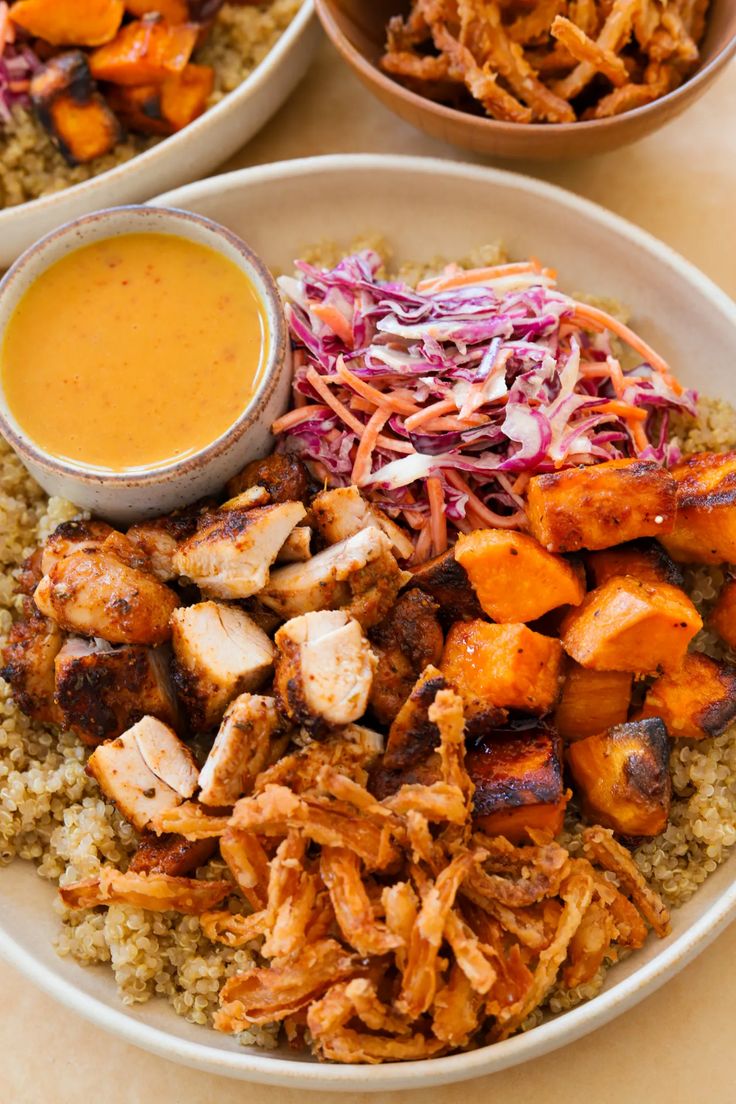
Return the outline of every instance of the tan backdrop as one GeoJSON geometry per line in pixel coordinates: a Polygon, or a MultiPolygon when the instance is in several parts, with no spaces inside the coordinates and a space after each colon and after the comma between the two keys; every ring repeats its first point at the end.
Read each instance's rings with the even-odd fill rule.
{"type": "MultiPolygon", "coordinates": [[[[491,1100],[561,1104],[724,1104],[736,1103],[736,924],[697,960],[664,988],[617,1021],[565,1049],[522,1067],[471,1083],[422,1093],[422,1104],[484,1104],[491,1100]]],[[[516,165],[517,170],[538,175],[590,198],[636,222],[676,248],[736,298],[736,66],[733,62],[718,84],[680,120],[632,148],[586,161],[544,166],[516,165]]],[[[54,1004],[5,964],[0,962],[0,990],[6,997],[0,1024],[0,1103],[5,1104],[237,1104],[305,1104],[303,1093],[240,1084],[189,1071],[124,1045],[54,1004]]],[[[326,44],[306,80],[274,121],[225,168],[232,168],[296,157],[339,152],[388,152],[456,158],[464,155],[409,128],[372,100],[345,69],[326,44]]],[[[332,1096],[336,1104],[420,1100],[415,1094],[388,1093],[379,1098],[368,1094],[332,1096]]]]}

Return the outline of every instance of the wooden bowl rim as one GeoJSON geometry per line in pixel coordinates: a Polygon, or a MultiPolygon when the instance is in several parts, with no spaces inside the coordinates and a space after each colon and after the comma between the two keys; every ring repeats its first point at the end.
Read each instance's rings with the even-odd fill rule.
{"type": "Polygon", "coordinates": [[[335,0],[314,0],[315,9],[325,33],[341,55],[371,83],[379,85],[389,98],[396,97],[416,109],[436,116],[450,123],[462,123],[472,128],[490,132],[524,134],[535,136],[554,134],[583,134],[594,130],[613,129],[658,113],[666,106],[674,104],[683,98],[691,98],[702,85],[706,87],[717,73],[736,53],[736,29],[714,57],[676,88],[648,104],[608,118],[578,121],[571,123],[519,123],[478,116],[432,101],[409,89],[379,69],[346,36],[338,24],[333,11],[335,0]]]}

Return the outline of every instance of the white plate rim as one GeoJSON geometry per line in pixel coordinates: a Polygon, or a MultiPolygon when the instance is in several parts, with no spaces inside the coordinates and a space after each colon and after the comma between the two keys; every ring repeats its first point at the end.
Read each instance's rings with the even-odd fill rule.
{"type": "MultiPolygon", "coordinates": [[[[487,1075],[546,1054],[597,1029],[655,991],[707,947],[736,915],[736,884],[735,880],[694,923],[633,974],[595,998],[523,1034],[491,1046],[443,1058],[370,1067],[308,1063],[242,1050],[216,1050],[154,1028],[80,990],[27,951],[0,927],[0,954],[47,993],[78,1014],[129,1043],[173,1062],[215,1074],[263,1084],[312,1090],[378,1092],[447,1084],[487,1075]]],[[[510,171],[439,159],[377,154],[353,154],[305,158],[235,171],[171,190],[151,202],[175,207],[242,184],[353,169],[389,172],[393,169],[431,175],[444,175],[503,184],[582,212],[652,255],[665,266],[676,269],[731,321],[736,335],[736,303],[694,265],[646,231],[589,200],[551,184],[510,171]]]]}

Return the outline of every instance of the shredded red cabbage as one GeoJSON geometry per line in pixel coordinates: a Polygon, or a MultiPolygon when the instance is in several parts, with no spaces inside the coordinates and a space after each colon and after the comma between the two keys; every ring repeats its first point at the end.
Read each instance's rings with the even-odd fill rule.
{"type": "MultiPolygon", "coordinates": [[[[11,122],[13,108],[17,106],[29,107],[30,103],[28,92],[28,83],[33,74],[40,68],[41,63],[32,49],[25,42],[4,40],[0,36],[0,126],[11,122]]],[[[0,21],[3,14],[0,10],[0,21]]]]}
{"type": "Polygon", "coordinates": [[[295,355],[294,392],[298,408],[315,404],[315,417],[290,422],[287,414],[280,447],[296,452],[333,486],[356,481],[393,516],[402,515],[416,531],[426,525],[429,509],[425,477],[441,478],[447,520],[462,531],[488,520],[485,510],[523,526],[523,490],[531,474],[623,457],[641,457],[668,464],[678,459],[678,449],[669,442],[669,414],[678,408],[694,413],[697,397],[661,369],[661,358],[625,367],[620,363],[615,318],[607,331],[585,322],[585,307],[557,289],[551,274],[530,263],[525,271],[508,274],[503,267],[466,274],[451,287],[460,270],[451,266],[443,283],[420,290],[378,277],[383,263],[377,253],[366,251],[347,257],[327,272],[299,260],[295,276],[280,278],[295,355]],[[356,451],[372,413],[391,404],[368,464],[355,473],[356,451]],[[349,420],[324,405],[328,400],[315,389],[313,371],[321,377],[331,396],[349,411],[349,420]],[[410,415],[440,402],[445,404],[432,419],[414,427],[410,415]],[[366,398],[346,376],[342,366],[372,389],[366,398]]]}

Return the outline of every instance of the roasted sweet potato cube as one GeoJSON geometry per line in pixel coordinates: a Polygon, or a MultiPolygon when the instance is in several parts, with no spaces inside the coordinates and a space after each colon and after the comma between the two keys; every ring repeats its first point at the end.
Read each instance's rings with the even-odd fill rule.
{"type": "Polygon", "coordinates": [[[513,729],[497,730],[474,747],[465,757],[468,773],[475,784],[473,820],[476,827],[491,836],[502,835],[517,844],[528,840],[528,829],[547,830],[556,836],[562,828],[568,795],[564,790],[561,740],[553,730],[541,726],[519,731],[513,729]]]}
{"type": "Polygon", "coordinates": [[[465,570],[485,613],[496,622],[513,623],[534,621],[553,609],[566,605],[578,605],[584,597],[585,589],[582,573],[566,560],[547,551],[532,537],[512,530],[484,529],[461,535],[455,547],[455,559],[465,570]]]}
{"type": "Polygon", "coordinates": [[[655,462],[630,459],[621,459],[535,476],[530,480],[527,495],[527,514],[532,535],[550,552],[571,552],[583,549],[602,549],[642,537],[666,534],[673,530],[677,488],[672,476],[655,462]]]}
{"type": "Polygon", "coordinates": [[[138,133],[154,135],[169,135],[183,128],[205,111],[214,83],[214,72],[210,67],[189,64],[180,74],[172,74],[161,83],[136,86],[117,85],[110,88],[107,98],[110,106],[128,130],[138,133]]]}
{"type": "Polygon", "coordinates": [[[678,562],[691,563],[736,562],[736,451],[721,453],[700,453],[687,457],[671,469],[677,488],[677,512],[674,529],[661,540],[671,556],[678,562]]]}
{"type": "Polygon", "coordinates": [[[736,718],[736,667],[698,653],[688,653],[678,671],[659,677],[650,687],[638,717],[660,717],[665,724],[672,738],[702,739],[721,734],[736,718]]]}
{"type": "Polygon", "coordinates": [[[115,36],[122,22],[124,11],[123,0],[17,0],[10,7],[9,16],[13,23],[20,28],[54,46],[96,47],[109,41],[115,36]]]}
{"type": "Polygon", "coordinates": [[[612,726],[626,722],[631,696],[633,677],[630,672],[589,670],[569,660],[561,696],[555,715],[555,725],[561,737],[568,741],[577,740],[600,732],[612,726]]]}
{"type": "Polygon", "coordinates": [[[113,40],[93,51],[90,55],[89,62],[92,75],[97,79],[124,85],[143,85],[153,83],[162,83],[168,76],[182,72],[188,63],[197,40],[198,28],[195,24],[170,25],[153,17],[147,17],[141,20],[129,23],[122,28],[113,40]]]}
{"type": "Polygon", "coordinates": [[[112,150],[122,136],[119,122],[97,89],[84,54],[80,51],[71,51],[53,58],[32,76],[30,91],[31,99],[38,118],[49,133],[62,154],[70,164],[86,163],[112,150]]]}
{"type": "Polygon", "coordinates": [[[107,92],[107,102],[126,130],[139,134],[165,136],[171,134],[171,127],[163,117],[161,101],[161,84],[146,84],[137,86],[111,86],[107,92]]]}
{"type": "Polygon", "coordinates": [[[736,580],[732,579],[726,582],[721,589],[717,600],[712,609],[709,620],[710,625],[730,648],[736,649],[736,580]]]}
{"type": "Polygon", "coordinates": [[[642,581],[654,583],[664,582],[674,586],[682,587],[684,580],[682,572],[663,548],[657,541],[646,539],[627,543],[613,548],[588,553],[585,557],[589,585],[593,588],[600,586],[611,578],[623,575],[630,575],[642,581]]]}
{"type": "Polygon", "coordinates": [[[163,117],[174,132],[182,129],[204,112],[214,86],[214,70],[208,66],[188,64],[181,73],[169,77],[163,82],[161,94],[161,105],[163,117]]]}
{"type": "Polygon", "coordinates": [[[612,727],[604,732],[573,743],[567,748],[566,757],[584,815],[592,823],[599,824],[629,837],[656,836],[664,830],[668,822],[671,797],[671,782],[669,766],[670,743],[665,724],[658,718],[649,718],[612,727]]]}
{"type": "Polygon", "coordinates": [[[642,582],[628,575],[613,578],[587,595],[583,603],[568,614],[563,624],[561,639],[565,651],[582,666],[599,671],[629,671],[635,674],[656,673],[659,669],[671,671],[679,667],[691,640],[702,627],[702,620],[695,607],[682,590],[665,583],[654,584],[642,582]]]}
{"type": "Polygon", "coordinates": [[[125,10],[138,19],[149,14],[158,14],[167,22],[173,24],[181,23],[191,20],[195,22],[203,23],[213,19],[223,4],[224,0],[125,0],[125,10]]]}
{"type": "Polygon", "coordinates": [[[553,708],[559,696],[562,670],[562,649],[558,640],[535,633],[524,625],[496,625],[481,621],[457,622],[447,636],[441,665],[442,673],[462,696],[469,714],[488,707],[517,709],[529,713],[542,715],[553,708]]]}
{"type": "Polygon", "coordinates": [[[412,571],[412,579],[409,585],[418,587],[433,597],[440,607],[441,616],[445,627],[459,620],[472,620],[482,618],[483,612],[477,597],[470,583],[466,570],[455,558],[454,549],[451,549],[441,555],[423,564],[412,571]]]}
{"type": "Polygon", "coordinates": [[[162,19],[171,24],[177,24],[187,22],[190,18],[190,13],[188,0],[124,0],[126,11],[136,18],[141,18],[147,15],[158,14],[162,19]]]}

